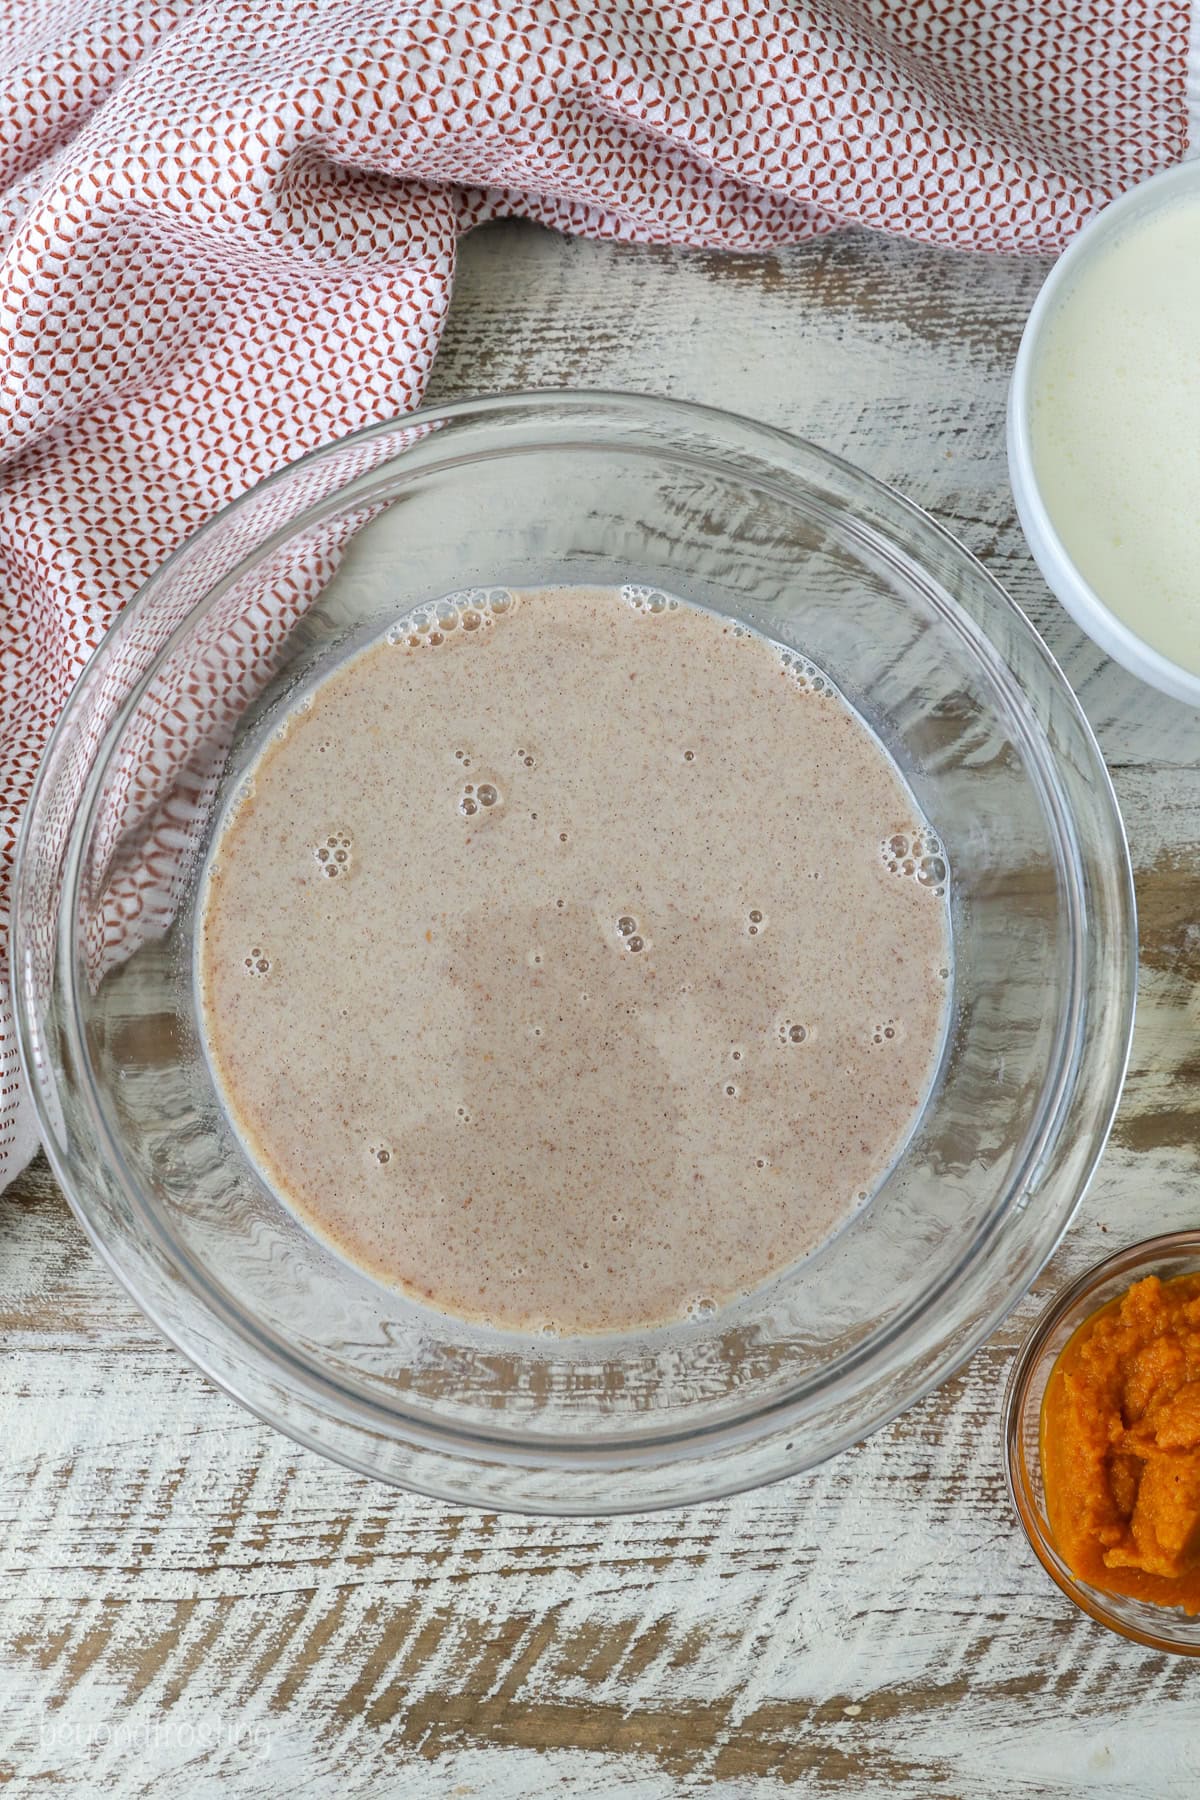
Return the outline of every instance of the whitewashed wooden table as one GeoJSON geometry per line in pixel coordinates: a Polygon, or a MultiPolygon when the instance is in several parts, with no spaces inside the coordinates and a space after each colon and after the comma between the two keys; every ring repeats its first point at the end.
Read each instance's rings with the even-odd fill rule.
{"type": "MultiPolygon", "coordinates": [[[[243,1414],[161,1341],[92,1255],[47,1172],[36,1168],[0,1199],[0,1785],[15,1795],[420,1797],[524,1800],[852,1794],[860,1800],[1026,1800],[1037,1794],[1172,1800],[1200,1789],[1196,1669],[1123,1644],[1074,1612],[1035,1564],[1008,1511],[999,1452],[999,1403],[1010,1352],[1037,1303],[1030,1299],[960,1376],[893,1426],[816,1474],[720,1504],[633,1520],[562,1523],[470,1514],[392,1491],[323,1463],[243,1414]]],[[[1195,877],[1200,850],[1200,722],[1102,660],[1048,597],[1017,531],[1004,469],[1003,416],[1007,373],[1043,264],[940,253],[854,233],[781,255],[748,259],[569,243],[525,226],[501,226],[469,240],[430,397],[567,383],[652,390],[735,408],[816,439],[908,493],[964,539],[1027,609],[1076,683],[1117,780],[1138,872],[1143,964],[1133,1068],[1111,1147],[1068,1240],[1037,1287],[1042,1294],[1120,1243],[1200,1220],[1200,936],[1195,877]]]]}

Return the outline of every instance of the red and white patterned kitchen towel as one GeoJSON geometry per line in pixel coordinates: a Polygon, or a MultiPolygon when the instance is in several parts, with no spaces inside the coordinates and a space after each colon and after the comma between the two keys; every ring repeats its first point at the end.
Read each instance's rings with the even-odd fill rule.
{"type": "MultiPolygon", "coordinates": [[[[300,452],[419,401],[449,300],[457,237],[482,219],[516,213],[588,237],[754,249],[791,243],[851,222],[954,247],[1026,251],[1055,249],[1109,196],[1188,151],[1190,4],[1182,0],[428,0],[5,0],[0,32],[0,928],[13,838],[44,741],[86,656],[121,605],[173,545],[228,500],[300,452]]],[[[32,1154],[36,1131],[18,1073],[6,981],[0,988],[0,1184],[32,1154]]]]}

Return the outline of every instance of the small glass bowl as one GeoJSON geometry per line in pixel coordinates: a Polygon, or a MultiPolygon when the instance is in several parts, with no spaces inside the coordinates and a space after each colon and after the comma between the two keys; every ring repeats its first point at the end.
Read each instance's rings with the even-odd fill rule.
{"type": "Polygon", "coordinates": [[[1093,1619],[1127,1639],[1158,1651],[1200,1657],[1200,1617],[1098,1589],[1075,1576],[1058,1550],[1047,1515],[1040,1451],[1040,1428],[1043,1397],[1056,1360],[1074,1332],[1086,1320],[1144,1276],[1156,1275],[1165,1280],[1200,1272],[1200,1230],[1184,1230],[1143,1241],[1113,1255],[1080,1276],[1043,1311],[1017,1355],[1007,1384],[1003,1412],[1005,1464],[1010,1495],[1022,1526],[1039,1561],[1061,1590],[1093,1619]]]}

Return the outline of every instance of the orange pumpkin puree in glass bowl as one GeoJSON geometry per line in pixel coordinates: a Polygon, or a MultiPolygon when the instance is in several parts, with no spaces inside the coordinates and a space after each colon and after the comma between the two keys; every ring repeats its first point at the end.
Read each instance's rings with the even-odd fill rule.
{"type": "Polygon", "coordinates": [[[1200,1611],[1200,1273],[1164,1281],[1149,1275],[1083,1321],[1060,1353],[1047,1383],[1041,1411],[1041,1458],[1047,1516],[1060,1552],[1075,1576],[1096,1588],[1196,1614],[1200,1611]]]}

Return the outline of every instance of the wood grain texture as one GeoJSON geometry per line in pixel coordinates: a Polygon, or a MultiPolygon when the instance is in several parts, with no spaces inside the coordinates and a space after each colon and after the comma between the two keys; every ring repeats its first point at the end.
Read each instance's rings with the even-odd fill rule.
{"type": "MultiPolygon", "coordinates": [[[[1008,1355],[1037,1305],[1033,1296],[955,1380],[892,1427],[814,1475],[731,1501],[644,1519],[567,1523],[474,1515],[384,1489],[297,1450],[215,1392],[155,1335],[91,1253],[43,1167],[0,1199],[0,1784],[15,1795],[445,1797],[518,1800],[853,1794],[867,1800],[1028,1800],[1032,1795],[1174,1800],[1200,1784],[1193,1670],[1123,1644],[1076,1614],[1035,1565],[1008,1512],[997,1419],[1008,1355]]],[[[1092,648],[1044,591],[1015,525],[1003,459],[1006,374],[1043,269],[1038,263],[941,254],[856,234],[773,257],[731,258],[568,243],[531,228],[505,225],[468,241],[432,396],[567,383],[667,392],[749,412],[837,449],[925,505],[988,562],[1045,634],[1082,696],[1115,773],[1138,873],[1144,968],[1131,1076],[1113,1142],[1072,1234],[1038,1286],[1043,1294],[1109,1249],[1160,1229],[1198,1224],[1200,926],[1193,897],[1200,842],[1200,730],[1196,715],[1140,687],[1092,648]]]]}

